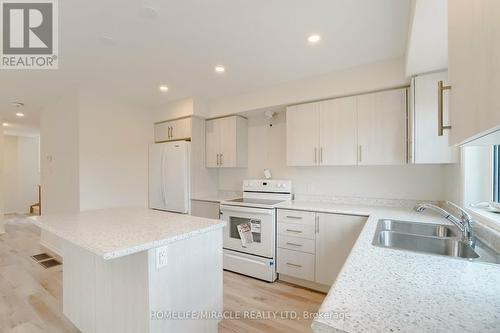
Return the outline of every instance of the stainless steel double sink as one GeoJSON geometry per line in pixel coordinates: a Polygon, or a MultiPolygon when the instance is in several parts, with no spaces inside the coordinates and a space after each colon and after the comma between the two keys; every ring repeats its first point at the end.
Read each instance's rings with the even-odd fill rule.
{"type": "Polygon", "coordinates": [[[450,225],[434,224],[383,219],[378,221],[376,230],[372,244],[380,247],[432,254],[457,258],[498,263],[498,255],[491,254],[489,249],[484,249],[485,245],[478,241],[475,249],[460,240],[460,233],[458,229],[450,225]],[[484,256],[478,253],[484,253],[484,256]]]}

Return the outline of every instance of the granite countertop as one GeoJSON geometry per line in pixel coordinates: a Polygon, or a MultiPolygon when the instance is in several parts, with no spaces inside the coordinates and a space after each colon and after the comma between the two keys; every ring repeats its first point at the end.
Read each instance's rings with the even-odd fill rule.
{"type": "Polygon", "coordinates": [[[86,211],[74,214],[46,215],[39,217],[31,217],[35,224],[41,228],[65,240],[83,248],[105,259],[111,259],[121,257],[192,237],[199,234],[223,228],[227,222],[180,214],[158,211],[142,208],[114,208],[86,211]]]}
{"type": "Polygon", "coordinates": [[[280,204],[279,208],[369,216],[367,221],[340,273],[325,299],[312,326],[315,333],[330,332],[500,332],[500,265],[483,263],[377,247],[372,245],[375,230],[379,219],[388,218],[421,222],[450,224],[438,215],[417,213],[409,209],[376,207],[351,205],[340,205],[324,202],[293,201],[280,204]]]}

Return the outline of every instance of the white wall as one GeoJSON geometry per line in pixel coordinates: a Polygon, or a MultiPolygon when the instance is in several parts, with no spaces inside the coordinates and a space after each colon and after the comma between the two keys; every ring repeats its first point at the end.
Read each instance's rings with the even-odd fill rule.
{"type": "Polygon", "coordinates": [[[166,104],[162,107],[154,110],[153,113],[153,122],[158,122],[166,120],[188,116],[192,116],[194,112],[194,98],[184,98],[186,99],[177,100],[166,104]]]}
{"type": "Polygon", "coordinates": [[[448,67],[448,0],[412,0],[412,15],[409,30],[406,54],[406,72],[408,76],[444,69],[448,67]]]}
{"type": "Polygon", "coordinates": [[[205,118],[208,117],[208,106],[207,102],[201,99],[197,98],[190,97],[167,103],[163,106],[152,111],[153,122],[158,122],[171,119],[196,115],[197,116],[205,118]]]}
{"type": "Polygon", "coordinates": [[[464,205],[467,206],[485,201],[492,201],[492,151],[490,146],[473,146],[462,148],[463,153],[462,164],[463,200],[464,205]]]}
{"type": "Polygon", "coordinates": [[[5,151],[4,160],[5,193],[9,193],[5,198],[4,205],[5,213],[29,213],[29,207],[38,201],[38,186],[40,182],[39,165],[39,137],[14,136],[6,135],[4,139],[4,147],[5,151]]]}
{"type": "Polygon", "coordinates": [[[5,198],[4,191],[4,172],[3,168],[4,148],[4,135],[2,131],[0,131],[0,234],[1,234],[5,233],[4,220],[4,196],[5,198]]]}
{"type": "Polygon", "coordinates": [[[80,101],[79,134],[79,153],[80,209],[83,210],[123,206],[148,207],[148,144],[153,143],[153,124],[150,112],[142,111],[131,105],[121,103],[93,93],[86,92],[81,94],[80,101]]]}
{"type": "Polygon", "coordinates": [[[209,113],[211,117],[267,108],[314,100],[349,95],[410,84],[405,74],[405,60],[401,58],[392,60],[370,64],[340,71],[335,71],[324,75],[312,77],[259,90],[236,96],[229,97],[213,101],[209,105],[209,113]]]}
{"type": "Polygon", "coordinates": [[[43,108],[40,115],[40,144],[41,166],[42,204],[42,214],[76,212],[80,210],[79,171],[79,138],[78,134],[79,130],[79,97],[77,92],[68,93],[59,100],[43,108]]]}
{"type": "Polygon", "coordinates": [[[194,198],[199,198],[207,196],[211,196],[217,194],[218,186],[218,173],[216,169],[208,168],[205,167],[205,155],[206,151],[205,130],[205,120],[197,117],[193,117],[192,122],[191,156],[191,196],[194,198]]]}
{"type": "Polygon", "coordinates": [[[445,167],[438,165],[381,166],[373,167],[286,167],[286,115],[283,110],[274,121],[270,122],[261,114],[249,118],[248,139],[249,168],[219,170],[219,190],[241,191],[242,179],[262,178],[262,172],[265,167],[271,169],[274,179],[292,179],[295,193],[305,195],[340,196],[397,199],[426,200],[443,200],[445,196],[445,167]],[[268,125],[272,123],[272,127],[268,125]]]}

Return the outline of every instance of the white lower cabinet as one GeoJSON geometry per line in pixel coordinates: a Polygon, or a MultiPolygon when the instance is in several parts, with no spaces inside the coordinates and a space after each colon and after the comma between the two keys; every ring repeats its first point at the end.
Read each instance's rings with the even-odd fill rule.
{"type": "Polygon", "coordinates": [[[279,249],[277,268],[279,273],[310,281],[314,280],[315,255],[313,254],[284,249],[279,249]]]}
{"type": "Polygon", "coordinates": [[[217,202],[213,202],[200,200],[196,200],[192,199],[191,202],[191,215],[194,216],[207,218],[214,219],[220,219],[220,204],[217,202]]]}
{"type": "Polygon", "coordinates": [[[331,285],[335,280],[350,252],[366,221],[366,217],[346,215],[317,213],[318,225],[316,235],[316,257],[315,282],[327,285],[331,285]]]}
{"type": "Polygon", "coordinates": [[[303,280],[305,287],[323,289],[322,286],[330,286],[335,280],[350,252],[366,221],[367,217],[349,215],[309,212],[278,209],[278,234],[277,267],[278,273],[284,276],[293,278],[295,283],[300,284],[303,280]]]}

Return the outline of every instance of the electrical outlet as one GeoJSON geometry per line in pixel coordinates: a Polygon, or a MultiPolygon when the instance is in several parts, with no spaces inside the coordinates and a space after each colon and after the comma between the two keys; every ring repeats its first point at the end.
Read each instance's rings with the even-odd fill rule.
{"type": "Polygon", "coordinates": [[[168,262],[168,248],[167,246],[163,246],[156,249],[156,268],[159,269],[166,266],[168,262]]]}

